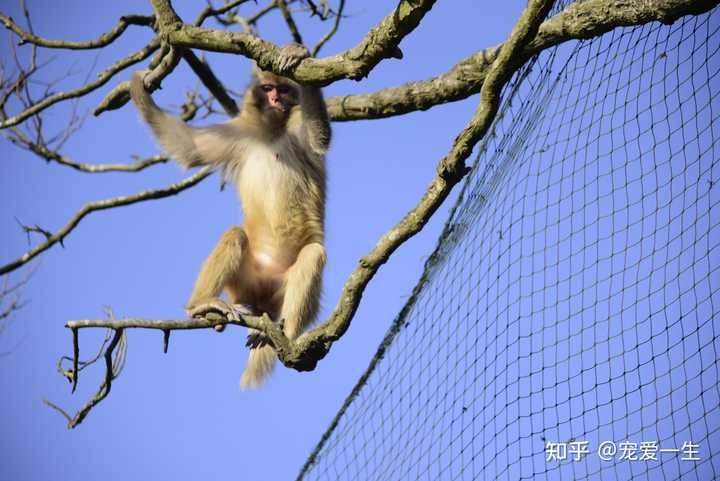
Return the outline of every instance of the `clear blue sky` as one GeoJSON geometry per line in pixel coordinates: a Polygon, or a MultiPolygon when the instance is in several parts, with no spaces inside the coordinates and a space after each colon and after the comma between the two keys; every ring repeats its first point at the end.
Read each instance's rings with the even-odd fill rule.
{"type": "MultiPolygon", "coordinates": [[[[85,371],[75,395],[55,369],[56,360],[71,351],[70,336],[63,326],[66,320],[103,317],[103,305],[112,305],[118,317],[179,318],[199,266],[225,228],[241,220],[233,191],[219,192],[217,175],[179,196],[90,215],[60,246],[44,254],[26,292],[27,303],[0,339],[1,350],[12,352],[0,359],[2,429],[0,433],[0,478],[13,480],[240,479],[292,479],[369,360],[386,329],[407,298],[436,239],[452,198],[423,232],[400,249],[369,286],[351,328],[314,372],[301,374],[279,367],[269,384],[259,392],[240,392],[237,383],[247,355],[242,329],[230,329],[221,335],[211,332],[175,333],[167,356],[162,353],[162,339],[156,332],[130,331],[127,364],[109,397],[74,431],[67,431],[64,419],[41,403],[45,397],[72,411],[83,404],[100,381],[101,370],[85,371]]],[[[329,262],[326,271],[322,319],[332,310],[344,281],[362,255],[414,205],[435,172],[435,166],[476,107],[477,98],[389,120],[334,124],[334,143],[328,159],[329,181],[327,240],[329,262]]],[[[153,167],[138,174],[85,174],[43,161],[3,141],[0,183],[0,222],[3,264],[29,248],[14,218],[55,231],[85,202],[167,185],[186,176],[173,164],[153,167]]],[[[504,40],[525,1],[495,2],[482,6],[471,0],[438,3],[415,32],[401,44],[405,59],[384,61],[364,82],[343,81],[326,88],[327,96],[365,92],[439,74],[470,53],[504,40]]],[[[62,151],[78,161],[103,163],[128,161],[130,155],[152,155],[157,150],[131,106],[90,119],[62,151]]],[[[121,14],[151,12],[145,1],[99,2],[61,1],[29,1],[36,32],[47,38],[90,39],[113,26],[121,14]]],[[[47,51],[42,55],[57,57],[46,69],[46,78],[60,77],[71,66],[77,74],[61,84],[62,89],[80,85],[96,55],[98,71],[150,39],[147,29],[131,27],[121,40],[98,52],[47,51]]],[[[352,46],[393,7],[394,2],[349,2],[341,30],[321,54],[332,54],[352,46]]],[[[209,55],[210,63],[227,86],[240,91],[247,83],[250,62],[234,55],[209,55]]],[[[155,96],[164,107],[181,104],[184,90],[198,83],[183,63],[155,96]]],[[[276,15],[261,25],[262,36],[282,45],[290,39],[276,15]]],[[[116,83],[129,77],[131,69],[83,100],[79,107],[91,110],[116,83]]],[[[49,128],[63,126],[69,110],[64,106],[48,110],[44,117],[49,128]]],[[[329,26],[301,21],[302,32],[310,43],[320,37],[329,26]]],[[[101,333],[82,333],[81,352],[88,357],[99,344],[101,333]]],[[[177,11],[190,21],[204,2],[176,2],[177,11]]],[[[1,10],[20,20],[16,3],[7,0],[1,10]]],[[[8,61],[8,48],[2,47],[2,59],[8,61]]]]}

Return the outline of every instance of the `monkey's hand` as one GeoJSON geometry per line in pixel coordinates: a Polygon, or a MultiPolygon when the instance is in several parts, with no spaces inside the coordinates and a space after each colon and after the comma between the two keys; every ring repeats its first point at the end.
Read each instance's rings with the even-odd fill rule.
{"type": "Polygon", "coordinates": [[[311,56],[309,50],[303,45],[296,43],[290,43],[281,48],[279,55],[279,60],[278,62],[281,74],[287,72],[295,68],[302,60],[311,56]]]}
{"type": "MultiPolygon", "coordinates": [[[[193,318],[204,317],[210,312],[218,313],[226,317],[238,322],[243,315],[255,316],[260,315],[252,306],[241,304],[231,304],[219,298],[214,298],[200,304],[187,308],[186,312],[188,316],[193,318]]],[[[213,327],[218,332],[222,332],[226,325],[219,324],[213,327]]]]}

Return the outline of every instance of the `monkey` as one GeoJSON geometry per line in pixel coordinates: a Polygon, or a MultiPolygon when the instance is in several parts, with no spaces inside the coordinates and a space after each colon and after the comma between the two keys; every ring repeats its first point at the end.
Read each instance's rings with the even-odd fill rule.
{"type": "MultiPolygon", "coordinates": [[[[330,143],[331,131],[326,106],[320,88],[297,83],[289,79],[255,67],[238,115],[226,122],[206,127],[193,127],[158,108],[145,88],[142,73],[136,71],[131,82],[131,97],[143,120],[148,124],[161,147],[183,167],[188,168],[209,165],[219,169],[224,180],[236,186],[243,215],[243,224],[227,229],[204,262],[185,308],[190,317],[200,317],[213,311],[228,315],[266,313],[280,325],[288,339],[296,339],[313,321],[319,310],[323,269],[326,263],[324,240],[324,224],[326,181],[325,157],[330,143]],[[228,295],[228,303],[219,297],[223,291],[228,295]]],[[[246,345],[250,350],[248,362],[239,383],[243,389],[260,387],[274,368],[276,355],[271,342],[263,333],[249,329],[246,345]]],[[[280,50],[280,72],[286,72],[311,55],[303,45],[289,44],[280,50]]]]}

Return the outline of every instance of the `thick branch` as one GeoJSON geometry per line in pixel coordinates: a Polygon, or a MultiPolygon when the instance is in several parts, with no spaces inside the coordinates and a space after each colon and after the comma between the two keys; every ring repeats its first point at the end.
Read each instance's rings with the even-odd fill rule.
{"type": "MultiPolygon", "coordinates": [[[[372,93],[352,96],[332,97],[327,99],[328,111],[333,121],[345,121],[383,118],[400,115],[419,110],[426,110],[437,105],[464,99],[480,91],[489,67],[496,57],[500,45],[482,50],[462,60],[442,75],[423,81],[412,82],[372,93]]],[[[718,0],[656,0],[652,2],[639,2],[635,0],[590,0],[573,3],[560,13],[542,23],[535,38],[524,47],[517,60],[523,62],[544,50],[570,40],[596,37],[618,27],[639,25],[654,21],[669,23],[684,15],[705,13],[720,3],[718,0]]]]}
{"type": "Polygon", "coordinates": [[[400,55],[398,47],[400,41],[417,27],[424,16],[434,4],[436,0],[401,0],[395,10],[383,19],[377,26],[373,27],[363,40],[355,47],[340,54],[320,59],[305,58],[292,72],[279,72],[278,47],[251,34],[245,33],[203,28],[171,21],[171,8],[167,0],[152,0],[158,18],[167,20],[162,27],[162,34],[167,41],[176,46],[245,55],[255,60],[260,68],[284,74],[301,82],[322,85],[326,85],[343,78],[360,79],[364,77],[384,58],[396,58],[400,55]]]}
{"type": "Polygon", "coordinates": [[[145,191],[131,195],[112,198],[88,203],[75,213],[69,221],[58,231],[50,236],[46,240],[17,259],[5,265],[0,267],[0,275],[10,272],[22,266],[57,243],[61,243],[79,223],[85,216],[95,211],[104,210],[133,204],[144,201],[169,197],[195,185],[211,174],[211,169],[204,168],[188,178],[164,188],[145,191]]]}
{"type": "Polygon", "coordinates": [[[21,39],[20,44],[31,43],[41,47],[77,50],[102,48],[119,38],[129,25],[153,26],[154,21],[154,17],[150,16],[136,15],[121,16],[116,26],[96,39],[82,42],[46,39],[25,31],[8,16],[0,14],[0,22],[4,24],[6,28],[12,31],[21,39]]]}

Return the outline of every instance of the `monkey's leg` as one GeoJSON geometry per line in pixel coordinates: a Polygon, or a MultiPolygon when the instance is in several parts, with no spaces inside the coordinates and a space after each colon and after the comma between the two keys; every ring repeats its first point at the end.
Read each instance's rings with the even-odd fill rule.
{"type": "MultiPolygon", "coordinates": [[[[235,226],[226,231],[204,263],[197,279],[189,301],[186,306],[186,310],[191,317],[200,316],[209,312],[219,312],[227,315],[231,309],[235,311],[235,307],[218,298],[225,287],[231,282],[240,277],[244,267],[243,257],[248,245],[247,236],[241,227],[235,226]]],[[[245,312],[238,304],[236,315],[251,313],[245,308],[245,312]]],[[[225,327],[220,325],[215,328],[220,331],[225,327]]]]}
{"type": "Polygon", "coordinates": [[[319,308],[321,289],[322,271],[326,262],[326,254],[323,245],[316,243],[311,243],[302,248],[295,262],[287,272],[284,290],[284,296],[280,319],[284,320],[284,332],[291,339],[297,338],[303,331],[305,327],[313,321],[319,308]]]}

